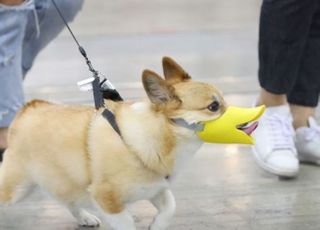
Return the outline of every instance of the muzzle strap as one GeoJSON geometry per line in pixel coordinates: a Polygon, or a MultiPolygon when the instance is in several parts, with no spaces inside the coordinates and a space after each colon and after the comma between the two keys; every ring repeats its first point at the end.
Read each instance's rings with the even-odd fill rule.
{"type": "Polygon", "coordinates": [[[176,118],[178,119],[172,119],[173,122],[179,126],[186,128],[193,131],[202,131],[204,129],[204,125],[198,123],[194,123],[190,124],[185,121],[185,120],[181,118],[176,118]]]}

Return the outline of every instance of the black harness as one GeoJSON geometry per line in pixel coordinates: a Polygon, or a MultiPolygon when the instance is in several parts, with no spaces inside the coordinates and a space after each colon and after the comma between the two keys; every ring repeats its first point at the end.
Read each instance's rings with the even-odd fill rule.
{"type": "Polygon", "coordinates": [[[119,135],[120,137],[121,135],[121,133],[116,121],[114,114],[109,110],[108,109],[104,109],[103,113],[102,111],[102,116],[107,120],[112,127],[119,135]]]}

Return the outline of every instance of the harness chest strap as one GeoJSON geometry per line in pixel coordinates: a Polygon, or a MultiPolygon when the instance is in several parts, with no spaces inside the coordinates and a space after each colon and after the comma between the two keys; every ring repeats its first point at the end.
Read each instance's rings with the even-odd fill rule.
{"type": "Polygon", "coordinates": [[[119,135],[121,138],[121,133],[116,121],[115,116],[111,111],[106,108],[105,108],[103,112],[102,111],[102,116],[107,120],[112,127],[119,135]]]}

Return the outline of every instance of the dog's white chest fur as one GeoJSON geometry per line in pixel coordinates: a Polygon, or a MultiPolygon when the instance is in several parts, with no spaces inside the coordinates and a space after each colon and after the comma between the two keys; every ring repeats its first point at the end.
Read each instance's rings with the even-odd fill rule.
{"type": "Polygon", "coordinates": [[[154,197],[160,192],[164,189],[169,187],[171,183],[174,182],[176,177],[186,164],[192,158],[195,153],[200,147],[202,143],[199,141],[193,141],[189,142],[183,142],[179,143],[174,151],[176,157],[175,166],[173,172],[173,174],[166,178],[161,179],[152,183],[145,184],[141,184],[132,189],[128,198],[127,202],[132,202],[145,199],[149,200],[154,197]]]}
{"type": "Polygon", "coordinates": [[[176,158],[175,165],[173,173],[173,175],[171,175],[171,181],[174,181],[175,178],[179,173],[193,157],[194,155],[202,145],[202,142],[200,141],[195,137],[194,138],[192,141],[184,141],[178,144],[175,150],[175,154],[176,158]]]}

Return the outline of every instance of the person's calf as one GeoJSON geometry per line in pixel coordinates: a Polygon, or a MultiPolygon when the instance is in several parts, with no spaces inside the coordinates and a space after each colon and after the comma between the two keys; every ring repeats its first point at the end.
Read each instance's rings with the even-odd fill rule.
{"type": "Polygon", "coordinates": [[[275,94],[268,91],[262,88],[261,87],[259,98],[258,104],[264,104],[266,107],[270,107],[279,106],[287,104],[287,98],[285,94],[275,94]]]}
{"type": "Polygon", "coordinates": [[[0,152],[2,148],[3,149],[7,148],[7,142],[8,128],[0,128],[0,152]]]}
{"type": "Polygon", "coordinates": [[[293,125],[295,129],[297,129],[303,127],[307,127],[309,126],[308,121],[309,117],[313,117],[315,114],[315,108],[311,107],[304,106],[298,105],[290,104],[290,109],[292,114],[293,120],[293,125]]]}
{"type": "Polygon", "coordinates": [[[25,0],[0,0],[0,4],[11,6],[22,4],[24,1],[25,0]]]}

